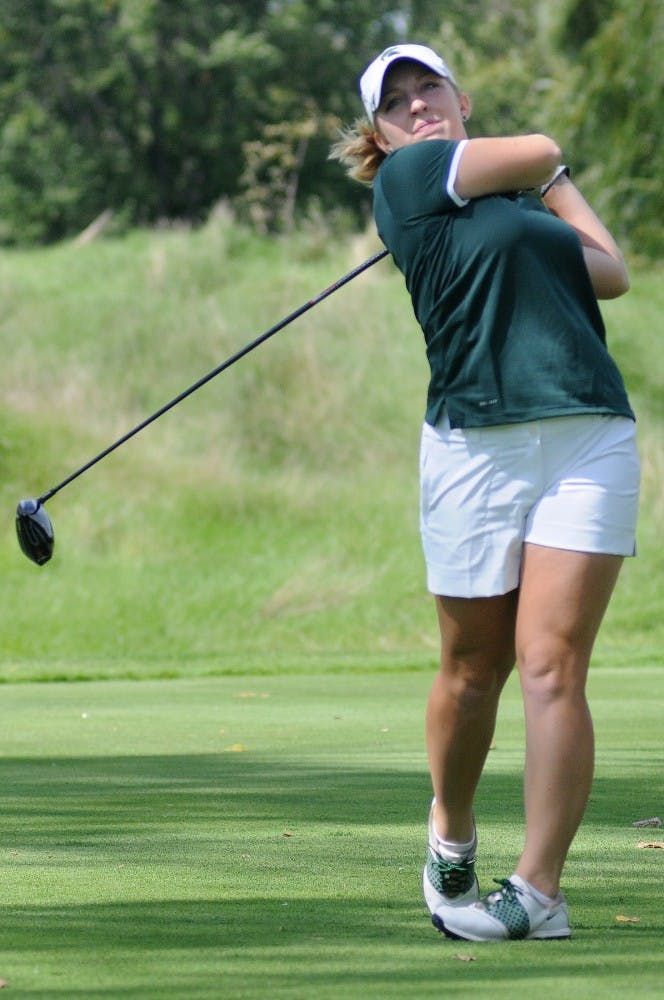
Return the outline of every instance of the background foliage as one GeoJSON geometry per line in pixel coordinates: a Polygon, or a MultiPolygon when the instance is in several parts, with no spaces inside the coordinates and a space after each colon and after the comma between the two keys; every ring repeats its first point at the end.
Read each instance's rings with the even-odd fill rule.
{"type": "Polygon", "coordinates": [[[103,212],[112,208],[115,227],[178,219],[201,223],[219,200],[228,200],[260,230],[290,229],[296,219],[323,213],[358,223],[369,211],[369,193],[346,179],[326,157],[336,128],[360,112],[355,82],[366,62],[384,45],[408,38],[440,45],[475,101],[474,134],[546,129],[557,138],[583,187],[618,235],[640,253],[656,257],[664,247],[664,141],[664,8],[660,0],[538,0],[454,0],[442,6],[431,0],[373,0],[247,0],[240,4],[213,0],[3,0],[0,27],[0,244],[49,242],[77,233],[103,212]]]}

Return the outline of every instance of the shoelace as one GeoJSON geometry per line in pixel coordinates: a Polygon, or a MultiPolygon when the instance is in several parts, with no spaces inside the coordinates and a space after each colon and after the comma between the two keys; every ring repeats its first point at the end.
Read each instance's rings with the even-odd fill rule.
{"type": "Polygon", "coordinates": [[[493,905],[503,900],[507,903],[518,902],[517,897],[523,894],[521,889],[513,884],[509,879],[498,879],[495,878],[492,880],[502,888],[487,895],[487,901],[493,905]]]}
{"type": "Polygon", "coordinates": [[[435,856],[434,863],[439,873],[444,886],[449,890],[448,894],[464,892],[468,886],[469,866],[473,862],[470,860],[459,863],[448,861],[438,855],[435,856]]]}

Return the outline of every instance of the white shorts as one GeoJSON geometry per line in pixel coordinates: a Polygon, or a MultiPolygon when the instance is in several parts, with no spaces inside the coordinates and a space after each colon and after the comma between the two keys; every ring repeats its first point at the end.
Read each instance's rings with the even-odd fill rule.
{"type": "Polygon", "coordinates": [[[427,587],[433,594],[464,597],[491,596],[506,593],[518,586],[523,542],[584,552],[634,556],[640,477],[634,422],[629,417],[581,415],[551,418],[518,424],[451,430],[446,415],[435,428],[425,423],[422,433],[420,459],[421,511],[420,528],[427,570],[427,587]]]}

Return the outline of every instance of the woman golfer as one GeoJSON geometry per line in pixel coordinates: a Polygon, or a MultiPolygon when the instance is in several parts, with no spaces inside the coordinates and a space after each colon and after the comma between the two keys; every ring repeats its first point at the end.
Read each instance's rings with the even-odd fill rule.
{"type": "Polygon", "coordinates": [[[425,338],[431,373],[421,444],[421,530],[429,590],[435,595],[441,638],[441,663],[426,709],[426,735],[433,796],[429,822],[429,855],[423,875],[424,895],[436,927],[451,937],[472,940],[565,938],[570,936],[569,910],[560,889],[561,871],[588,801],[594,762],[593,728],[585,693],[590,654],[624,557],[634,555],[639,478],[634,419],[620,373],[607,350],[597,298],[617,297],[629,289],[625,264],[616,243],[569,178],[556,142],[542,134],[469,139],[465,128],[472,106],[441,57],[428,47],[402,43],[384,51],[366,69],[359,84],[367,117],[345,133],[332,152],[356,179],[372,183],[377,230],[403,275],[425,338]],[[480,896],[474,868],[477,843],[472,802],[492,739],[500,693],[516,661],[525,708],[525,841],[514,871],[494,892],[480,896]]]}

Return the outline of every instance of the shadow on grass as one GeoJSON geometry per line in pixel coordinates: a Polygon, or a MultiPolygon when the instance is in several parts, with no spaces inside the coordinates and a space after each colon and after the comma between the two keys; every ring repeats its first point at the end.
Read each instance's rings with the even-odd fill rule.
{"type": "MultiPolygon", "coordinates": [[[[0,760],[0,781],[5,792],[0,824],[3,868],[27,883],[22,902],[3,906],[3,951],[17,958],[59,955],[65,967],[79,956],[116,955],[122,987],[79,990],[74,978],[59,992],[52,980],[47,996],[151,997],[173,992],[171,960],[186,978],[180,996],[253,996],[246,991],[247,975],[270,976],[270,995],[361,997],[432,996],[444,960],[446,995],[462,995],[469,983],[490,987],[505,953],[499,945],[495,960],[466,964],[448,961],[453,952],[474,947],[446,942],[433,933],[418,894],[428,778],[416,769],[355,769],[314,760],[257,758],[238,754],[0,760]],[[152,990],[138,984],[132,953],[141,964],[162,963],[152,990]],[[84,877],[86,902],[72,903],[80,877],[84,877]],[[99,903],[89,902],[96,877],[103,889],[99,903]],[[319,891],[311,870],[320,865],[319,891]],[[329,845],[329,855],[321,857],[321,843],[329,845]]],[[[580,926],[576,947],[567,943],[515,945],[537,949],[536,978],[587,975],[582,957],[598,963],[591,973],[609,985],[629,970],[640,976],[664,974],[660,925],[647,922],[637,928],[604,927],[580,926]]],[[[478,804],[483,823],[510,828],[521,807],[521,776],[493,771],[483,781],[478,804]]],[[[615,825],[617,812],[624,810],[625,780],[601,778],[591,823],[615,825]]],[[[606,889],[595,881],[583,897],[584,913],[606,912],[606,889]]],[[[655,893],[646,870],[631,880],[629,891],[632,901],[655,893]]],[[[533,962],[508,964],[513,982],[533,978],[533,962]]],[[[646,774],[629,789],[630,803],[648,795],[651,782],[646,774]]]]}
{"type": "MultiPolygon", "coordinates": [[[[63,758],[5,758],[0,761],[0,787],[4,788],[0,827],[11,828],[24,846],[42,847],[64,832],[84,836],[100,829],[107,837],[115,830],[130,831],[134,825],[158,827],[180,815],[188,823],[206,821],[250,823],[254,820],[301,823],[370,824],[424,824],[430,791],[426,771],[387,767],[383,770],[321,764],[318,759],[269,758],[240,753],[63,758]]],[[[641,774],[596,777],[587,816],[592,825],[623,825],[639,818],[648,804],[654,805],[652,774],[646,770],[641,774]]],[[[519,771],[487,770],[480,784],[476,809],[483,822],[513,824],[521,813],[522,779],[519,771]]]]}
{"type": "MultiPolygon", "coordinates": [[[[493,996],[507,996],[500,988],[528,988],[551,981],[573,989],[558,996],[586,996],[583,983],[593,976],[593,996],[616,996],[611,989],[628,975],[645,984],[660,980],[664,964],[661,952],[661,928],[642,932],[625,947],[625,936],[616,931],[608,948],[605,941],[601,958],[581,942],[522,942],[504,946],[451,942],[435,936],[423,914],[415,915],[413,905],[380,908],[360,900],[300,900],[288,907],[258,895],[230,901],[184,901],[169,899],[157,902],[41,907],[10,907],[4,916],[10,931],[4,938],[12,956],[28,955],[31,963],[43,962],[46,953],[56,953],[63,969],[71,959],[93,961],[111,949],[123,984],[104,987],[104,962],[100,964],[101,974],[80,988],[70,984],[58,991],[52,978],[47,996],[80,996],[90,1000],[106,996],[139,997],[177,996],[234,998],[264,995],[269,984],[269,996],[307,998],[338,996],[343,998],[468,996],[467,990],[480,986],[493,996]],[[471,953],[477,958],[471,966],[458,960],[458,955],[471,953]],[[255,993],[246,984],[255,982],[255,993]]],[[[44,996],[43,992],[20,989],[21,996],[44,996]]],[[[655,995],[647,992],[621,993],[625,997],[655,995]]]]}
{"type": "Polygon", "coordinates": [[[164,755],[97,758],[5,759],[0,761],[0,783],[6,794],[0,824],[10,824],[24,846],[42,847],[63,833],[81,836],[103,830],[107,837],[114,832],[170,824],[178,816],[188,825],[199,822],[238,823],[264,822],[368,824],[421,823],[428,793],[428,780],[424,772],[394,770],[374,771],[322,765],[287,758],[267,759],[240,753],[224,753],[217,755],[164,755]]]}

